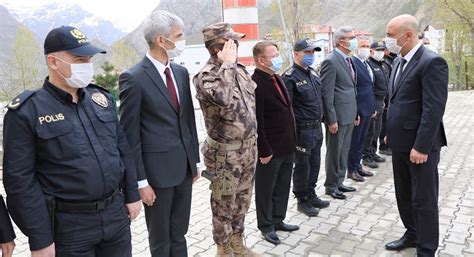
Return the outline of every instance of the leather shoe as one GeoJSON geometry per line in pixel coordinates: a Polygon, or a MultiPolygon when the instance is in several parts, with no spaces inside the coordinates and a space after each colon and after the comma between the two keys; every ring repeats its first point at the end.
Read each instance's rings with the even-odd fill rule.
{"type": "Polygon", "coordinates": [[[329,195],[335,199],[338,199],[342,200],[346,199],[346,196],[340,191],[326,191],[326,195],[329,195]]]}
{"type": "Polygon", "coordinates": [[[359,175],[363,177],[371,177],[375,175],[371,172],[367,170],[362,167],[361,166],[358,170],[359,175]]]}
{"type": "Polygon", "coordinates": [[[284,231],[289,232],[299,230],[299,226],[295,225],[287,224],[283,222],[279,223],[280,224],[275,225],[275,230],[278,231],[284,231]]]}
{"type": "Polygon", "coordinates": [[[362,160],[363,165],[364,165],[370,168],[374,169],[379,167],[379,164],[375,162],[375,161],[370,158],[366,158],[362,160]]]}
{"type": "Polygon", "coordinates": [[[386,158],[378,155],[379,154],[374,153],[369,157],[373,160],[378,163],[381,163],[386,161],[386,158]]]}
{"type": "Polygon", "coordinates": [[[319,209],[312,206],[310,202],[306,199],[298,199],[297,207],[297,211],[298,211],[310,217],[313,217],[318,215],[319,213],[319,209]]]}
{"type": "Polygon", "coordinates": [[[321,209],[323,208],[327,208],[330,204],[330,202],[328,201],[323,200],[318,197],[315,193],[313,193],[309,196],[308,200],[313,207],[321,209]]]}
{"type": "Polygon", "coordinates": [[[356,188],[354,187],[342,185],[341,185],[338,187],[339,191],[344,192],[355,192],[356,190],[356,188]]]}
{"type": "Polygon", "coordinates": [[[388,149],[379,149],[379,153],[382,154],[386,155],[387,156],[391,156],[392,154],[392,153],[391,149],[387,148],[388,149]]]}
{"type": "Polygon", "coordinates": [[[266,233],[262,232],[262,233],[265,240],[275,245],[276,245],[280,244],[280,240],[277,235],[274,231],[271,231],[266,233]]]}
{"type": "Polygon", "coordinates": [[[386,250],[397,251],[399,251],[407,248],[416,247],[416,242],[412,240],[409,240],[404,237],[403,237],[398,240],[390,242],[385,245],[386,250]]]}
{"type": "Polygon", "coordinates": [[[363,182],[366,180],[356,171],[348,171],[347,174],[347,178],[349,178],[357,182],[363,182]]]}

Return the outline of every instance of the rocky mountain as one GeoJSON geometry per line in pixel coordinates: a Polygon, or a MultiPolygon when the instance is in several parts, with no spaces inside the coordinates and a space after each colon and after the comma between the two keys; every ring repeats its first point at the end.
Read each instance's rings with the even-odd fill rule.
{"type": "Polygon", "coordinates": [[[19,21],[28,27],[37,34],[40,40],[42,41],[51,29],[63,25],[70,25],[78,27],[91,39],[98,40],[108,45],[112,45],[116,41],[124,36],[126,33],[115,27],[111,22],[93,15],[77,5],[65,2],[63,3],[52,3],[40,7],[30,8],[12,9],[10,10],[13,16],[19,21]]]}
{"type": "Polygon", "coordinates": [[[10,13],[6,8],[0,5],[0,18],[1,16],[0,23],[0,64],[8,57],[9,57],[12,51],[16,33],[17,29],[21,26],[21,23],[16,20],[10,13]]]}

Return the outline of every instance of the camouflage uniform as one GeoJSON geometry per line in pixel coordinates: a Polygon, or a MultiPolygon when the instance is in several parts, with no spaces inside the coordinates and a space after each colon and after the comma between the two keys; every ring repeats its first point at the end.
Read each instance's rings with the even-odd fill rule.
{"type": "MultiPolygon", "coordinates": [[[[254,91],[256,86],[243,65],[236,63],[220,64],[216,57],[211,57],[205,66],[193,79],[199,101],[203,112],[208,136],[201,150],[204,156],[204,161],[208,170],[216,173],[229,186],[219,191],[215,187],[214,182],[211,183],[211,205],[213,217],[213,239],[219,245],[228,245],[232,234],[242,234],[244,227],[244,219],[250,204],[253,187],[257,152],[256,144],[257,123],[254,91]]],[[[211,38],[214,34],[208,34],[207,38],[211,38]]],[[[213,33],[221,33],[214,30],[213,33]]]]}

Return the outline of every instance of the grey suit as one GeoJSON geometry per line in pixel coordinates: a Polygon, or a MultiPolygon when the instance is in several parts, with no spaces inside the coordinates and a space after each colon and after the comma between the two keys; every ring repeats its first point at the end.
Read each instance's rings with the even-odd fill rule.
{"type": "Polygon", "coordinates": [[[152,62],[146,56],[140,63],[121,74],[119,78],[121,103],[120,107],[121,121],[134,154],[136,163],[139,181],[146,179],[154,190],[157,197],[156,203],[152,206],[145,206],[145,216],[149,235],[150,249],[153,256],[187,256],[187,250],[185,237],[188,227],[191,201],[192,177],[196,175],[196,165],[199,161],[198,141],[188,73],[184,67],[171,62],[170,66],[175,79],[180,102],[178,112],[173,105],[165,83],[152,62]]]}
{"type": "Polygon", "coordinates": [[[357,113],[356,95],[355,86],[356,82],[352,78],[348,65],[341,54],[335,51],[323,61],[321,68],[321,72],[322,95],[324,111],[324,119],[326,126],[326,141],[327,149],[325,165],[327,178],[325,182],[326,192],[337,191],[344,180],[347,167],[347,162],[353,128],[357,113]],[[328,125],[338,123],[338,131],[334,134],[329,133],[328,125]]]}

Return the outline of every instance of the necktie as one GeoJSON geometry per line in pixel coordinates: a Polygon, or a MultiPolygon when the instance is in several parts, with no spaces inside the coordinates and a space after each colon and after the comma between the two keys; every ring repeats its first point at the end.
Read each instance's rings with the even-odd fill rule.
{"type": "Polygon", "coordinates": [[[394,85],[394,89],[398,88],[399,86],[400,81],[402,76],[403,70],[403,68],[407,61],[405,61],[407,60],[402,58],[399,63],[398,68],[398,70],[396,74],[396,77],[394,85]]]}
{"type": "Polygon", "coordinates": [[[271,76],[273,83],[279,94],[283,100],[283,101],[286,105],[287,103],[283,94],[277,82],[275,75],[274,75],[272,76],[271,76]]]}
{"type": "Polygon", "coordinates": [[[372,82],[374,81],[373,74],[373,73],[367,62],[368,61],[364,61],[364,64],[369,74],[370,78],[372,82]]]}
{"type": "Polygon", "coordinates": [[[167,67],[164,72],[166,76],[166,81],[167,89],[174,107],[175,107],[176,111],[179,112],[179,102],[177,96],[177,94],[169,68],[167,67]]]}
{"type": "Polygon", "coordinates": [[[346,60],[347,63],[351,74],[352,80],[355,81],[355,74],[351,61],[349,57],[347,57],[346,60]]]}

